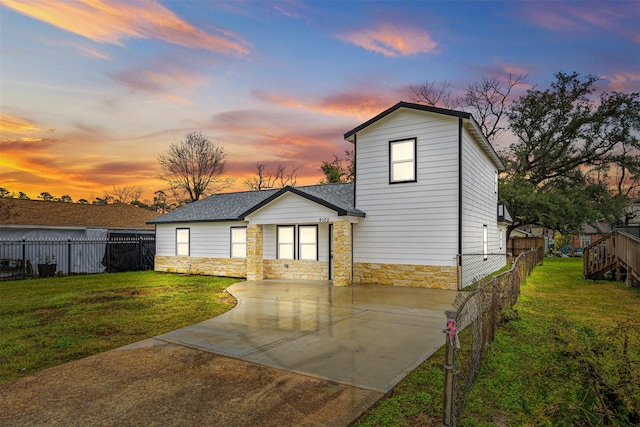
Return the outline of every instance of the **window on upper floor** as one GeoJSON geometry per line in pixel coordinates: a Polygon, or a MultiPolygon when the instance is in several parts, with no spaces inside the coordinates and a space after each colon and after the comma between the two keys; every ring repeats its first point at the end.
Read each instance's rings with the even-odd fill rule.
{"type": "Polygon", "coordinates": [[[176,231],[176,256],[190,256],[190,228],[177,228],[176,231]]]}
{"type": "Polygon", "coordinates": [[[231,258],[246,258],[247,248],[247,227],[231,227],[231,258]]]}
{"type": "Polygon", "coordinates": [[[389,150],[389,164],[390,183],[414,182],[417,180],[416,175],[416,138],[390,141],[389,150]]]}
{"type": "Polygon", "coordinates": [[[291,260],[295,259],[295,226],[291,225],[292,226],[277,226],[277,259],[287,259],[291,260]]]}

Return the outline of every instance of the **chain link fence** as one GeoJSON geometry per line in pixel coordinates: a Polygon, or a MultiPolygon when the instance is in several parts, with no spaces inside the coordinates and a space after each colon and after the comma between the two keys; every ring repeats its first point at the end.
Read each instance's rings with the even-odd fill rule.
{"type": "Polygon", "coordinates": [[[144,270],[153,269],[155,252],[155,236],[129,236],[125,237],[111,237],[107,239],[68,239],[64,240],[54,239],[6,239],[0,240],[0,280],[10,280],[31,278],[116,272],[144,270]]]}
{"type": "Polygon", "coordinates": [[[443,426],[456,426],[464,407],[464,401],[472,386],[486,345],[493,340],[497,327],[509,317],[520,293],[520,286],[526,283],[526,278],[537,264],[543,261],[543,251],[534,249],[517,257],[509,270],[498,275],[487,277],[479,277],[474,285],[475,290],[460,292],[454,302],[454,310],[446,310],[447,326],[443,332],[447,334],[445,358],[445,378],[443,420],[443,426]]]}

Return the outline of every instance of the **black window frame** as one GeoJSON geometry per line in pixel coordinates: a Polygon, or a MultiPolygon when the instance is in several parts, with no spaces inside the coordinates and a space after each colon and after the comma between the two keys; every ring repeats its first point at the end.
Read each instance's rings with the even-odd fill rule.
{"type": "Polygon", "coordinates": [[[303,225],[298,225],[297,230],[298,243],[297,248],[298,246],[298,260],[309,261],[319,261],[319,228],[318,224],[301,224],[303,225]],[[301,257],[302,251],[302,244],[303,246],[302,240],[300,237],[300,228],[315,228],[315,259],[304,259],[301,257]]]}
{"type": "Polygon", "coordinates": [[[279,259],[286,260],[296,260],[296,239],[297,235],[296,230],[296,225],[276,225],[276,259],[281,260],[279,259]],[[292,245],[293,253],[293,258],[281,258],[280,253],[280,235],[279,230],[282,228],[293,228],[293,241],[292,245]]]}
{"type": "Polygon", "coordinates": [[[394,140],[389,141],[389,155],[388,159],[389,175],[389,184],[413,183],[417,182],[417,137],[411,137],[409,138],[405,138],[394,140]],[[409,142],[409,141],[413,142],[413,179],[405,180],[393,180],[393,165],[392,150],[393,144],[405,142],[409,142]]]}
{"type": "Polygon", "coordinates": [[[246,259],[247,257],[246,248],[247,250],[247,226],[231,226],[230,229],[230,258],[235,259],[246,259]],[[233,238],[233,230],[236,229],[244,229],[245,231],[245,255],[244,257],[234,256],[233,251],[233,247],[234,243],[233,238]]]}
{"type": "Polygon", "coordinates": [[[190,245],[191,247],[190,240],[191,235],[190,231],[190,227],[177,227],[175,230],[175,252],[176,256],[190,256],[190,245]],[[186,230],[188,232],[187,247],[187,255],[185,255],[179,254],[179,245],[181,244],[178,240],[178,232],[182,230],[186,230]]]}

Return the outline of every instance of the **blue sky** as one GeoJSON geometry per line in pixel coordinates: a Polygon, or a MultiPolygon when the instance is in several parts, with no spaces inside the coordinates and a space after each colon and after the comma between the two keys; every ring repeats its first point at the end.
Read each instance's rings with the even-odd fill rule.
{"type": "Polygon", "coordinates": [[[112,1],[89,0],[70,2],[0,0],[0,186],[36,197],[41,192],[91,199],[116,186],[140,185],[147,199],[164,184],[157,179],[157,156],[192,130],[200,130],[226,149],[228,174],[236,178],[235,190],[246,189],[242,181],[255,172],[255,164],[299,166],[298,184],[313,184],[320,179],[319,165],[350,146],[341,138],[345,132],[401,100],[410,101],[409,85],[446,80],[458,88],[492,74],[525,73],[531,86],[546,87],[558,71],[598,75],[600,89],[640,92],[640,1],[350,1],[299,2],[295,1],[112,1]]]}

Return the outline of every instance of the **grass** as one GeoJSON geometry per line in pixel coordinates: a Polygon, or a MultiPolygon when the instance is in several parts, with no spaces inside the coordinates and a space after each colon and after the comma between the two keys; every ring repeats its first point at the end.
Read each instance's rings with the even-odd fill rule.
{"type": "MultiPolygon", "coordinates": [[[[493,343],[488,348],[466,406],[460,426],[542,426],[569,425],[587,426],[610,425],[629,426],[640,424],[640,299],[640,290],[626,288],[622,282],[593,281],[582,279],[582,259],[548,258],[537,268],[522,287],[520,299],[516,307],[520,316],[499,328],[493,343]]],[[[443,364],[444,354],[442,349],[404,379],[387,398],[380,401],[359,420],[359,426],[389,426],[442,425],[443,364]]]]}
{"type": "Polygon", "coordinates": [[[236,301],[224,290],[237,279],[163,274],[148,271],[140,272],[108,274],[0,282],[0,383],[11,381],[45,369],[145,339],[216,316],[232,308],[236,301]]]}

